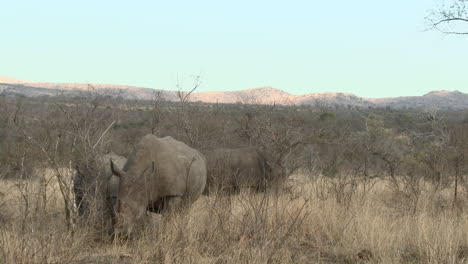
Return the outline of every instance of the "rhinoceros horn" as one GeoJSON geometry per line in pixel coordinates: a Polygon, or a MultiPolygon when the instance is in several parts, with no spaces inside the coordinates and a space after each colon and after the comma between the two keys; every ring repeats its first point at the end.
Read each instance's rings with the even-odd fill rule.
{"type": "Polygon", "coordinates": [[[112,173],[116,176],[119,177],[123,177],[121,176],[126,174],[125,173],[122,169],[118,168],[118,166],[115,166],[111,158],[110,160],[110,164],[112,173]]]}

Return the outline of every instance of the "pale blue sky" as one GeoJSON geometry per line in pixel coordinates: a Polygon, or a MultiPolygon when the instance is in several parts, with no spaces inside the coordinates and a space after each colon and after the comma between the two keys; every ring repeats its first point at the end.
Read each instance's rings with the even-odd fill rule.
{"type": "Polygon", "coordinates": [[[373,0],[299,1],[213,1],[62,1],[15,1],[0,1],[0,75],[35,81],[109,83],[133,85],[174,90],[178,77],[187,90],[191,84],[191,75],[202,73],[203,83],[198,91],[221,90],[235,90],[265,86],[271,86],[296,94],[337,91],[353,93],[365,97],[378,97],[408,95],[421,95],[432,90],[457,90],[468,93],[468,36],[444,36],[437,32],[424,32],[426,11],[436,5],[435,0],[411,0],[377,1],[373,0]]]}

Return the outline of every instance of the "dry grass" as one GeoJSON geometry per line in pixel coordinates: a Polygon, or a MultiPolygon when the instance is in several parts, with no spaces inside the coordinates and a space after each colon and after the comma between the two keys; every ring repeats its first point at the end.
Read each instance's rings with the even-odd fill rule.
{"type": "MultiPolygon", "coordinates": [[[[61,199],[57,185],[52,178],[47,185],[47,196],[44,201],[40,181],[0,182],[0,221],[2,227],[0,233],[0,262],[7,263],[361,263],[464,263],[468,257],[468,215],[466,211],[452,209],[451,194],[448,190],[435,192],[428,184],[423,185],[423,191],[416,204],[417,211],[408,210],[409,198],[397,195],[383,179],[359,185],[347,201],[337,200],[337,192],[331,181],[321,178],[311,180],[303,175],[297,175],[289,180],[289,187],[282,194],[254,194],[243,190],[240,195],[230,197],[214,195],[209,197],[203,196],[187,211],[170,216],[151,215],[141,236],[133,241],[110,241],[95,233],[89,228],[77,225],[73,231],[67,230],[61,199]]],[[[461,205],[466,205],[466,201],[461,200],[461,205]]]]}

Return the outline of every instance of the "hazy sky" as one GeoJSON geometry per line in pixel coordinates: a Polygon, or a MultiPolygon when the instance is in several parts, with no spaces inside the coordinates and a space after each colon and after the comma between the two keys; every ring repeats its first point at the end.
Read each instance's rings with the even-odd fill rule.
{"type": "Polygon", "coordinates": [[[272,86],[295,94],[336,91],[354,93],[360,96],[377,97],[408,95],[421,95],[432,90],[457,90],[468,93],[468,36],[444,36],[437,32],[424,32],[426,11],[436,5],[435,0],[411,0],[377,1],[373,0],[269,1],[206,1],[202,0],[186,1],[25,1],[0,1],[0,75],[35,81],[108,83],[125,84],[174,90],[178,79],[186,90],[191,86],[193,75],[202,74],[203,84],[198,91],[221,90],[235,90],[265,86],[272,86]]]}

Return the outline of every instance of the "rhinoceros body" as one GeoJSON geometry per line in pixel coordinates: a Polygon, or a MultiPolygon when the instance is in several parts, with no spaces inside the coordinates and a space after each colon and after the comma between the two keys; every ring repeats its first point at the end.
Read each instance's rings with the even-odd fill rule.
{"type": "Polygon", "coordinates": [[[135,226],[139,226],[147,210],[158,213],[175,208],[183,203],[189,205],[200,197],[205,187],[206,181],[206,160],[202,153],[171,137],[159,138],[151,134],[143,137],[135,147],[122,170],[110,163],[114,174],[120,177],[120,183],[117,204],[115,208],[117,221],[116,225],[118,233],[132,234],[135,226]]]}
{"type": "Polygon", "coordinates": [[[107,154],[96,157],[89,166],[82,164],[77,167],[73,179],[73,189],[75,201],[74,201],[79,215],[82,216],[89,213],[90,201],[96,201],[99,196],[106,201],[110,201],[113,205],[118,197],[119,183],[120,179],[111,173],[110,162],[111,158],[117,168],[118,167],[122,169],[127,160],[127,159],[112,152],[107,154]]]}
{"type": "Polygon", "coordinates": [[[224,148],[210,149],[202,150],[207,160],[207,183],[203,194],[208,194],[214,190],[218,190],[237,191],[242,188],[254,188],[258,191],[265,191],[268,185],[272,185],[277,183],[284,178],[284,169],[272,162],[269,162],[263,154],[257,149],[253,147],[245,147],[241,148],[224,148]]]}

